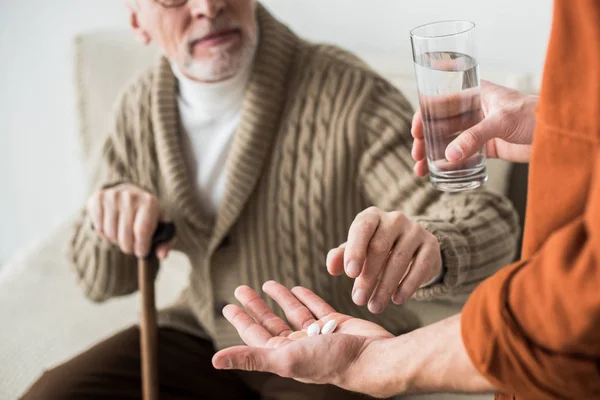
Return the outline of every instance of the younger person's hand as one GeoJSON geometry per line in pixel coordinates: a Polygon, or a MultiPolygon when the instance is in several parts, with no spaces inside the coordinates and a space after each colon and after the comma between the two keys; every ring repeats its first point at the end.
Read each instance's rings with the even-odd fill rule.
{"type": "Polygon", "coordinates": [[[460,116],[468,114],[473,110],[465,110],[464,106],[480,107],[478,102],[465,100],[463,96],[471,96],[473,92],[466,91],[436,100],[443,103],[438,106],[430,107],[426,114],[423,110],[417,111],[413,119],[411,132],[414,138],[412,155],[416,162],[415,171],[418,176],[426,176],[429,172],[427,162],[424,136],[423,119],[435,125],[438,131],[444,127],[448,127],[453,131],[446,134],[452,134],[464,130],[456,139],[449,144],[445,152],[446,159],[452,162],[459,162],[475,154],[483,147],[487,156],[491,158],[497,158],[513,162],[528,162],[530,157],[531,149],[535,127],[535,116],[534,112],[537,105],[537,96],[528,96],[511,89],[486,81],[481,81],[481,88],[480,95],[484,118],[481,122],[471,127],[472,122],[460,116]],[[433,115],[427,114],[432,112],[443,113],[443,115],[433,115]]]}

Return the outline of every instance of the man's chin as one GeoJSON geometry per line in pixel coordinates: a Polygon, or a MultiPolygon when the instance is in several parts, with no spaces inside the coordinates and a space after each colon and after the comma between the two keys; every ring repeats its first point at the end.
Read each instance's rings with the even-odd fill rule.
{"type": "Polygon", "coordinates": [[[248,60],[243,55],[236,51],[236,54],[224,53],[224,52],[217,55],[211,60],[199,60],[191,59],[186,62],[185,65],[184,73],[196,80],[208,82],[213,82],[225,80],[235,76],[243,69],[243,67],[248,60]]]}
{"type": "Polygon", "coordinates": [[[242,46],[238,48],[221,49],[221,51],[215,51],[210,58],[195,58],[190,53],[187,60],[184,63],[184,73],[188,76],[195,80],[203,82],[215,82],[225,80],[234,77],[244,69],[248,64],[252,62],[254,50],[253,47],[242,46]]]}
{"type": "Polygon", "coordinates": [[[202,62],[194,62],[187,65],[184,71],[184,74],[194,80],[202,82],[216,82],[229,79],[237,75],[240,70],[240,64],[236,63],[235,65],[229,64],[217,64],[202,62]]]}

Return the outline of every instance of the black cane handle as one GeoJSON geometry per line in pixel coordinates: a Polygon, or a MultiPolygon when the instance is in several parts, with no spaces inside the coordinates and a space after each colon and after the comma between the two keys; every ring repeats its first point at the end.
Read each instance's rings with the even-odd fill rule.
{"type": "Polygon", "coordinates": [[[150,258],[154,256],[156,251],[157,247],[162,244],[171,241],[174,237],[176,232],[175,225],[170,222],[159,222],[152,238],[150,251],[146,258],[150,258]]]}

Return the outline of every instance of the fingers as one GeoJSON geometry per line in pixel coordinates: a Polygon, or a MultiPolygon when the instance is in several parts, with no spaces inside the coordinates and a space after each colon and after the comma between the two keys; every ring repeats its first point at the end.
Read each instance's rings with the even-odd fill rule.
{"type": "Polygon", "coordinates": [[[386,308],[397,289],[399,283],[405,275],[411,262],[423,241],[424,237],[423,229],[419,225],[414,225],[411,229],[402,236],[392,251],[379,281],[372,295],[368,305],[369,311],[375,314],[379,314],[386,308]]]}
{"type": "Polygon", "coordinates": [[[423,126],[422,115],[420,110],[418,110],[414,115],[412,121],[411,129],[411,133],[414,139],[423,139],[423,126]]]}
{"type": "Polygon", "coordinates": [[[252,318],[260,325],[268,331],[271,336],[287,336],[293,332],[290,328],[281,318],[277,317],[260,296],[248,286],[239,286],[234,293],[236,298],[244,307],[252,318]]]}
{"type": "Polygon", "coordinates": [[[426,160],[422,160],[422,161],[417,162],[414,167],[414,171],[417,176],[422,177],[426,176],[429,174],[429,170],[428,165],[426,160]]]}
{"type": "Polygon", "coordinates": [[[484,119],[479,123],[463,132],[453,141],[446,147],[445,156],[450,162],[457,162],[468,158],[480,151],[488,141],[497,136],[501,137],[501,132],[499,132],[499,127],[502,126],[500,121],[497,120],[493,115],[484,119]]]}
{"type": "MultiPolygon", "coordinates": [[[[86,207],[94,228],[99,236],[120,248],[124,254],[134,254],[138,257],[146,257],[150,250],[152,237],[157,226],[160,214],[158,199],[140,188],[130,184],[122,184],[117,186],[101,190],[90,197],[86,207]]],[[[158,255],[163,259],[168,252],[169,245],[162,245],[158,255]]]]}
{"type": "Polygon", "coordinates": [[[419,97],[421,108],[420,110],[422,118],[426,120],[435,119],[441,119],[458,116],[465,113],[480,109],[481,108],[480,91],[479,87],[475,87],[458,92],[446,95],[435,95],[431,96],[421,95],[419,97]]]}
{"type": "Polygon", "coordinates": [[[294,328],[298,330],[304,329],[316,321],[315,317],[307,307],[288,289],[279,283],[274,281],[268,281],[263,286],[263,291],[267,294],[281,307],[285,314],[287,319],[294,328]]]}
{"type": "Polygon", "coordinates": [[[152,239],[158,223],[159,209],[158,202],[151,198],[146,198],[143,203],[138,208],[134,222],[133,228],[135,240],[135,253],[137,257],[144,257],[150,252],[152,239]]]}
{"type": "MultiPolygon", "coordinates": [[[[431,111],[438,100],[431,100],[432,103],[425,107],[424,110],[430,109],[429,118],[424,122],[421,115],[420,111],[415,114],[411,131],[414,138],[411,154],[413,158],[417,163],[414,168],[415,172],[417,176],[425,176],[430,172],[426,163],[426,149],[424,137],[424,123],[427,125],[428,133],[440,139],[445,138],[445,142],[450,144],[448,145],[444,155],[450,162],[456,162],[469,157],[479,151],[490,137],[477,137],[479,131],[476,125],[483,119],[483,113],[479,102],[474,102],[469,110],[461,114],[453,115],[449,112],[447,108],[442,107],[441,111],[437,110],[431,111]],[[459,138],[450,143],[455,134],[464,131],[463,135],[467,134],[463,139],[459,138]],[[466,145],[461,142],[466,140],[466,145]]],[[[442,153],[434,156],[441,157],[442,153]]]]}
{"type": "Polygon", "coordinates": [[[416,139],[413,141],[412,152],[411,150],[411,155],[416,162],[426,159],[426,151],[425,144],[424,140],[420,139],[416,139]]]}
{"type": "MultiPolygon", "coordinates": [[[[348,242],[344,251],[346,257],[350,253],[349,259],[363,261],[363,267],[360,274],[355,280],[352,295],[353,302],[359,306],[368,305],[369,310],[375,314],[381,313],[396,294],[400,300],[408,298],[423,284],[434,276],[432,271],[439,271],[441,267],[441,255],[437,238],[426,230],[419,224],[412,221],[400,212],[384,212],[373,207],[359,214],[350,229],[348,242]]],[[[336,312],[329,305],[313,293],[301,288],[296,288],[291,291],[317,318],[336,312]]],[[[339,254],[335,252],[329,255],[328,260],[330,266],[339,254]]],[[[338,266],[334,272],[339,272],[340,267],[338,266]]]]}
{"type": "Polygon", "coordinates": [[[312,291],[306,288],[302,287],[294,287],[291,291],[299,301],[303,303],[317,319],[321,319],[333,313],[335,313],[335,309],[326,302],[312,291]]]}
{"type": "MultiPolygon", "coordinates": [[[[434,136],[440,140],[445,139],[447,144],[456,133],[469,129],[482,120],[483,114],[481,106],[480,89],[476,87],[452,94],[431,96],[421,95],[420,100],[421,106],[420,115],[416,115],[413,121],[413,136],[417,139],[423,139],[425,129],[429,135],[434,136]]],[[[447,147],[445,156],[450,162],[458,161],[478,152],[469,148],[462,148],[460,142],[447,147]]],[[[415,160],[420,162],[422,154],[418,146],[414,151],[415,160]]],[[[429,155],[436,158],[442,158],[443,154],[429,155]]],[[[483,147],[484,142],[479,145],[478,150],[483,147]]]]}
{"type": "Polygon", "coordinates": [[[423,134],[423,123],[420,111],[416,112],[413,118],[411,132],[414,139],[411,154],[416,163],[413,169],[416,175],[422,177],[429,175],[429,170],[426,158],[426,151],[425,142],[423,134]]]}
{"type": "Polygon", "coordinates": [[[214,355],[212,360],[213,366],[217,369],[233,369],[249,371],[259,371],[264,372],[277,373],[277,364],[270,363],[270,354],[274,352],[274,349],[270,349],[242,346],[235,346],[219,351],[214,355]]]}
{"type": "Polygon", "coordinates": [[[134,249],[134,240],[133,227],[135,216],[135,208],[134,199],[129,195],[124,193],[119,199],[119,208],[120,210],[118,218],[118,235],[117,242],[122,252],[126,254],[132,254],[134,249]]]}
{"type": "Polygon", "coordinates": [[[481,108],[458,115],[441,119],[432,119],[424,121],[426,131],[431,136],[437,138],[443,138],[448,140],[460,132],[461,132],[472,127],[478,123],[483,119],[483,112],[481,108]]]}
{"type": "Polygon", "coordinates": [[[223,315],[236,329],[240,337],[247,345],[252,346],[264,347],[272,336],[265,328],[260,325],[240,307],[235,305],[229,304],[223,310],[223,315]]]}
{"type": "Polygon", "coordinates": [[[366,260],[370,241],[379,226],[380,218],[379,212],[376,207],[371,207],[357,215],[349,230],[346,248],[344,255],[344,262],[346,274],[352,278],[356,278],[361,274],[363,266],[366,260]]]}
{"type": "Polygon", "coordinates": [[[157,246],[155,252],[156,250],[156,255],[159,260],[164,260],[167,256],[175,241],[175,239],[173,239],[167,243],[163,243],[157,246]]]}
{"type": "Polygon", "coordinates": [[[328,272],[333,276],[337,276],[344,273],[344,252],[346,245],[345,243],[336,248],[331,249],[327,255],[326,264],[328,272]]]}
{"type": "Polygon", "coordinates": [[[416,163],[413,169],[416,175],[420,177],[428,176],[429,172],[426,157],[426,150],[423,132],[423,122],[420,110],[415,113],[412,122],[411,133],[414,139],[411,154],[416,163]]]}
{"type": "Polygon", "coordinates": [[[103,208],[104,206],[102,193],[99,191],[90,197],[87,203],[87,207],[86,208],[91,221],[93,226],[97,233],[103,232],[103,208]]]}
{"type": "Polygon", "coordinates": [[[104,206],[103,215],[102,232],[108,241],[114,244],[118,243],[117,231],[118,233],[118,212],[117,195],[115,191],[110,191],[105,194],[103,200],[104,206]]]}
{"type": "Polygon", "coordinates": [[[396,304],[402,304],[408,299],[425,283],[431,280],[441,269],[441,255],[439,245],[437,242],[428,242],[422,245],[413,261],[409,271],[405,278],[401,281],[394,294],[391,300],[396,304]]]}
{"type": "Polygon", "coordinates": [[[360,275],[355,281],[352,296],[354,303],[360,306],[366,305],[389,256],[390,252],[403,231],[410,222],[402,213],[383,213],[380,217],[380,222],[377,229],[368,242],[367,256],[365,266],[360,275]]]}

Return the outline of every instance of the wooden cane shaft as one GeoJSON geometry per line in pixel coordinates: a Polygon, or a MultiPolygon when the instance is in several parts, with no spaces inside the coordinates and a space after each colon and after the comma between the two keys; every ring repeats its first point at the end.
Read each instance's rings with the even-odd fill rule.
{"type": "Polygon", "coordinates": [[[157,347],[157,329],[155,299],[154,283],[152,273],[145,258],[138,259],[138,280],[140,288],[142,305],[140,331],[141,355],[141,363],[143,398],[145,400],[158,400],[158,370],[157,347]]]}

